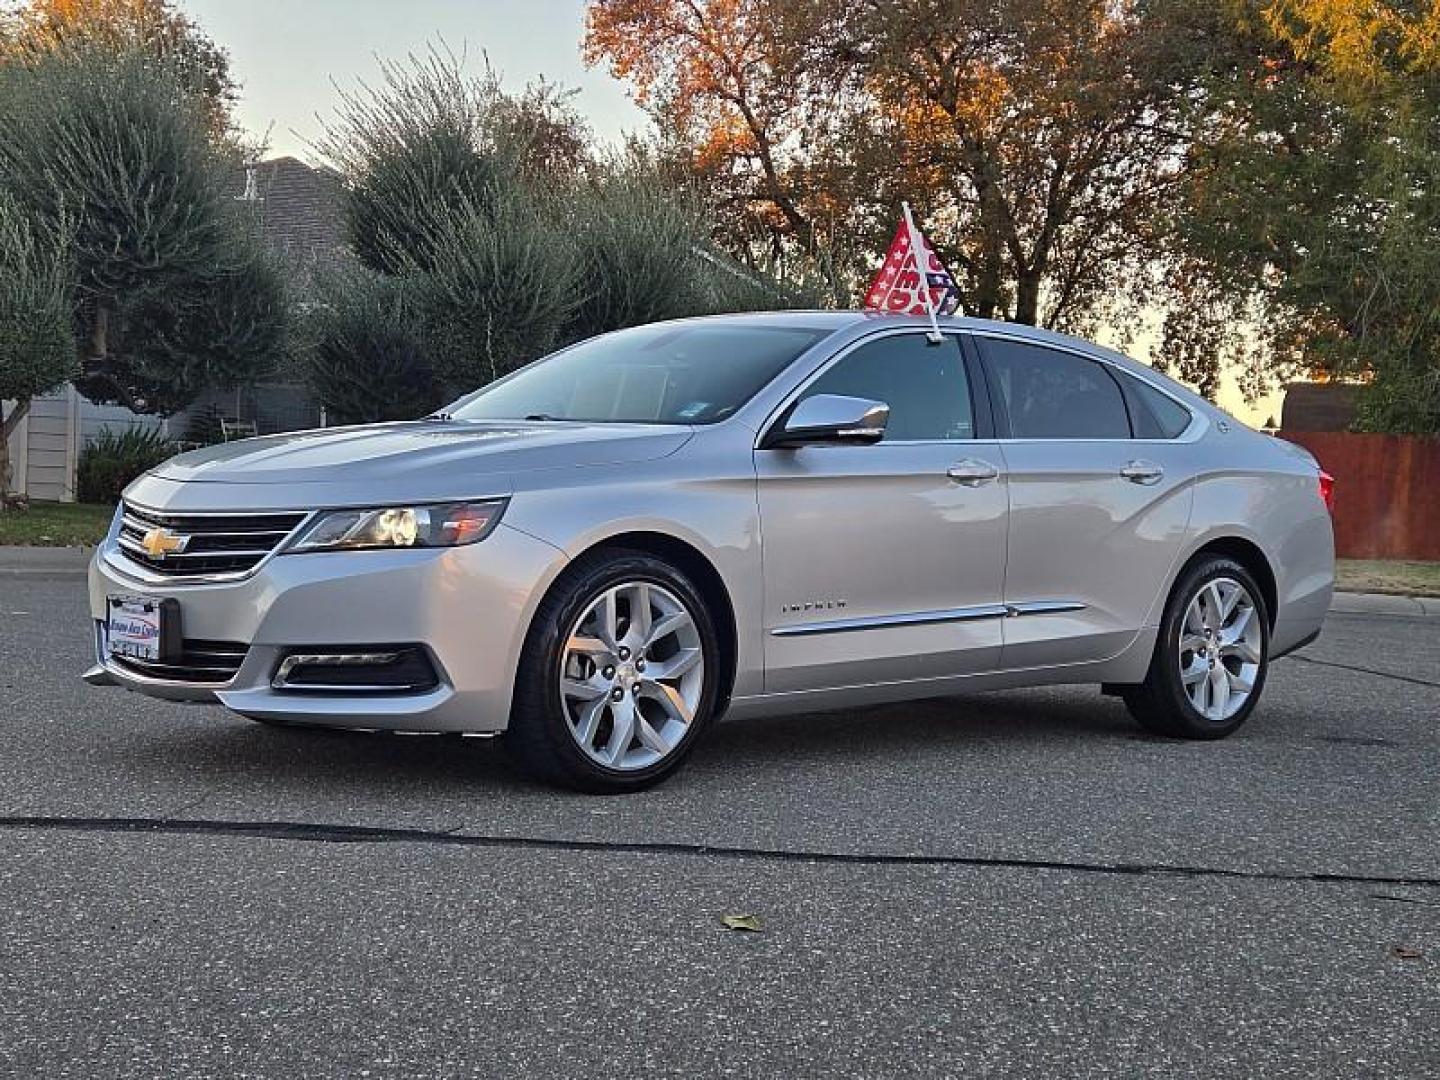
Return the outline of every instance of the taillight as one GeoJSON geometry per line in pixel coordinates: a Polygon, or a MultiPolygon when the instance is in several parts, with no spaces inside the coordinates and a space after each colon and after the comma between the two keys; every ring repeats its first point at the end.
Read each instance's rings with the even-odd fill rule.
{"type": "Polygon", "coordinates": [[[1328,511],[1333,514],[1334,510],[1334,493],[1335,481],[1332,475],[1322,469],[1319,473],[1318,478],[1319,493],[1328,511]]]}

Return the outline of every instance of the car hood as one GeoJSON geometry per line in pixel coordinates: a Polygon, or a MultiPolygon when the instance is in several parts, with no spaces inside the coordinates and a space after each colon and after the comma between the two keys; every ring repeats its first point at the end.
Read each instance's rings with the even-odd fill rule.
{"type": "Polygon", "coordinates": [[[507,494],[512,488],[511,475],[532,470],[620,464],[650,460],[674,453],[692,436],[691,428],[662,425],[529,422],[410,421],[286,433],[215,445],[177,455],[138,481],[131,497],[160,508],[200,508],[202,503],[249,506],[351,505],[381,502],[435,500],[507,494]]]}

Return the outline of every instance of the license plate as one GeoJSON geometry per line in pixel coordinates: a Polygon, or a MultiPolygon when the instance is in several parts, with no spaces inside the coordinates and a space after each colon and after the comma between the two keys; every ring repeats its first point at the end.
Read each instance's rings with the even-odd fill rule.
{"type": "Polygon", "coordinates": [[[108,598],[108,650],[112,655],[147,661],[159,661],[163,658],[166,644],[171,628],[169,624],[176,601],[151,598],[112,596],[108,598]]]}

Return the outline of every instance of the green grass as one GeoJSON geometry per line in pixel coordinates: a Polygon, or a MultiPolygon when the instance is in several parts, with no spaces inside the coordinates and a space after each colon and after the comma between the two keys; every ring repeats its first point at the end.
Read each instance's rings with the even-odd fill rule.
{"type": "Polygon", "coordinates": [[[115,509],[108,505],[39,502],[32,502],[27,510],[7,509],[0,512],[0,545],[37,546],[94,546],[106,534],[115,509]]]}
{"type": "Polygon", "coordinates": [[[1382,560],[1343,560],[1337,560],[1337,589],[1356,592],[1373,592],[1415,596],[1440,597],[1440,562],[1413,562],[1382,560]]]}

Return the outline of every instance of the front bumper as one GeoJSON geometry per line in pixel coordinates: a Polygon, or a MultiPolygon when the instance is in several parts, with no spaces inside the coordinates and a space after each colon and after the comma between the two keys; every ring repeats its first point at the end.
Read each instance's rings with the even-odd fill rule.
{"type": "Polygon", "coordinates": [[[516,667],[536,604],[566,560],[561,550],[502,524],[488,538],[472,546],[449,549],[317,553],[272,556],[244,579],[225,582],[155,583],[131,577],[109,540],[97,550],[89,575],[90,606],[95,628],[96,665],[84,677],[92,683],[111,684],[166,700],[219,702],[238,712],[259,718],[338,727],[440,732],[497,732],[507,725],[516,667]],[[176,598],[184,639],[243,643],[249,647],[232,679],[222,682],[149,678],[108,658],[104,625],[107,595],[176,598]],[[288,652],[370,646],[377,642],[413,642],[427,647],[440,678],[437,686],[427,691],[390,693],[277,690],[270,684],[281,661],[288,652]]]}

